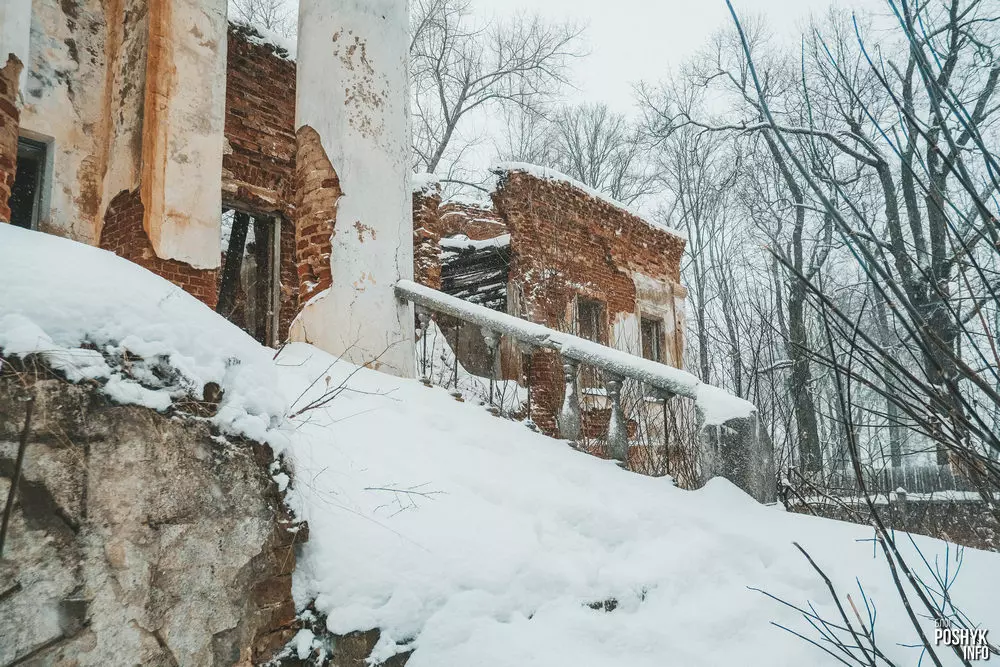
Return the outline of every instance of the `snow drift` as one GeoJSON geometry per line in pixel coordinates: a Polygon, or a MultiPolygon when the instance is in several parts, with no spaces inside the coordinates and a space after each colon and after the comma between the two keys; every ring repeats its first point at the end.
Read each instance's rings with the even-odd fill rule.
{"type": "MultiPolygon", "coordinates": [[[[144,403],[157,410],[181,393],[215,380],[226,391],[215,423],[221,430],[266,440],[287,456],[295,470],[291,496],[294,508],[312,527],[293,581],[298,602],[314,601],[336,633],[380,627],[383,632],[376,658],[415,646],[409,667],[528,666],[834,665],[838,662],[815,647],[772,625],[772,621],[814,636],[800,615],[749,587],[757,588],[801,606],[813,602],[819,615],[837,617],[825,585],[791,543],[796,541],[809,551],[842,592],[860,601],[859,585],[878,608],[876,630],[882,649],[899,664],[916,665],[921,655],[886,566],[865,527],[785,513],[759,505],[725,481],[715,480],[698,492],[680,491],[666,479],[643,478],[491,415],[477,405],[455,402],[445,391],[351,366],[307,345],[290,345],[276,355],[173,285],[108,252],[0,224],[0,347],[7,356],[40,352],[74,378],[95,378],[116,401],[144,403]],[[183,378],[167,387],[121,371],[106,360],[124,348],[145,361],[169,364],[183,378]],[[310,402],[341,384],[344,389],[327,406],[289,418],[310,402]]],[[[965,549],[960,574],[949,592],[968,614],[988,628],[1000,628],[1000,556],[965,549]]],[[[914,538],[930,563],[945,557],[945,544],[934,539],[914,538]]],[[[948,665],[959,662],[941,651],[948,665]]]]}

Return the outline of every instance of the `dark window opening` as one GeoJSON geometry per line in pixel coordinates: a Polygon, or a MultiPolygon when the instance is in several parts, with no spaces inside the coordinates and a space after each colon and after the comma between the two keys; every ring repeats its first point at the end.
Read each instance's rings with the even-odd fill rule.
{"type": "Polygon", "coordinates": [[[274,345],[278,342],[278,314],[280,306],[280,220],[271,217],[257,216],[238,210],[228,209],[223,211],[221,243],[223,253],[219,284],[217,311],[263,344],[274,345]]]}
{"type": "Polygon", "coordinates": [[[36,229],[38,225],[38,217],[46,160],[46,144],[19,137],[16,172],[9,200],[9,206],[11,210],[11,224],[28,229],[36,229]]]}
{"type": "Polygon", "coordinates": [[[642,317],[641,320],[641,332],[642,356],[647,359],[661,363],[665,363],[663,352],[664,339],[663,336],[663,321],[658,319],[642,317]]]}
{"type": "MultiPolygon", "coordinates": [[[[576,307],[576,335],[591,341],[605,345],[607,344],[607,328],[605,324],[604,307],[601,302],[578,297],[576,307]]],[[[599,388],[603,386],[603,380],[598,369],[585,364],[580,371],[580,383],[583,388],[599,388]]]]}
{"type": "Polygon", "coordinates": [[[582,298],[577,298],[577,335],[591,341],[607,345],[607,333],[604,324],[604,307],[600,302],[582,298]]]}

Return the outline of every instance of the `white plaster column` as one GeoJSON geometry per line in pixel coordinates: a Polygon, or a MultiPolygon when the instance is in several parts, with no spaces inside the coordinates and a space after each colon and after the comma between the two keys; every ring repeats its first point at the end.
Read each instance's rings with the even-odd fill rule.
{"type": "Polygon", "coordinates": [[[149,32],[142,159],[142,198],[145,209],[144,226],[158,257],[182,261],[202,270],[220,266],[221,187],[225,112],[227,36],[227,0],[149,0],[149,32]]]}
{"type": "Polygon", "coordinates": [[[0,68],[5,67],[11,54],[15,56],[21,61],[23,66],[20,76],[20,88],[23,95],[29,62],[31,10],[31,0],[1,0],[0,5],[0,68]]]}
{"type": "Polygon", "coordinates": [[[412,212],[410,185],[407,60],[409,39],[407,0],[300,0],[297,71],[297,129],[309,125],[318,135],[343,192],[336,206],[336,220],[331,246],[332,286],[307,303],[293,326],[292,335],[357,364],[364,364],[407,378],[415,373],[412,306],[396,301],[393,288],[398,279],[413,277],[412,212]]]}

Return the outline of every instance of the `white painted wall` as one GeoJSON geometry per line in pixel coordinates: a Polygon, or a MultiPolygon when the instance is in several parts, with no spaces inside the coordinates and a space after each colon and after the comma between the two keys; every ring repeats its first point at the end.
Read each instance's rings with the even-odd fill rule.
{"type": "Polygon", "coordinates": [[[157,256],[181,261],[202,269],[216,268],[220,265],[221,181],[224,137],[227,37],[227,0],[152,0],[150,4],[150,38],[146,85],[146,125],[144,141],[142,190],[145,209],[145,227],[157,256]]]}
{"type": "Polygon", "coordinates": [[[20,78],[21,90],[23,95],[29,61],[30,28],[31,18],[31,0],[0,0],[0,67],[6,66],[10,53],[14,55],[25,65],[20,78]]]}
{"type": "Polygon", "coordinates": [[[26,63],[20,126],[20,134],[47,144],[51,169],[46,173],[39,212],[39,230],[95,245],[99,241],[101,185],[106,152],[104,127],[112,115],[105,103],[106,80],[109,52],[104,24],[108,19],[101,0],[86,0],[72,5],[73,17],[69,16],[59,0],[34,0],[32,7],[30,41],[30,61],[26,63]],[[99,30],[81,30],[79,25],[99,25],[99,30]]]}
{"type": "Polygon", "coordinates": [[[335,234],[332,240],[332,288],[313,299],[293,324],[292,338],[309,341],[356,364],[367,364],[401,376],[414,375],[412,307],[396,301],[392,287],[399,278],[411,278],[413,265],[411,196],[409,178],[408,88],[407,77],[408,23],[406,0],[301,0],[299,10],[297,93],[297,128],[308,124],[320,134],[324,149],[338,175],[343,195],[339,202],[335,234]]]}

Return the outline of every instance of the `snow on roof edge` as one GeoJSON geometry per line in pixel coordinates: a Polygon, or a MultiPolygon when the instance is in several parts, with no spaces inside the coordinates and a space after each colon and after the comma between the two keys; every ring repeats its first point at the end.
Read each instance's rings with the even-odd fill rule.
{"type": "Polygon", "coordinates": [[[440,194],[440,178],[435,174],[426,172],[410,173],[410,180],[411,192],[425,195],[440,194]]]}
{"type": "Polygon", "coordinates": [[[442,249],[455,251],[470,250],[476,251],[483,250],[490,248],[498,248],[510,245],[511,234],[507,233],[492,238],[481,240],[473,240],[464,235],[442,238],[439,245],[442,249]]]}
{"type": "Polygon", "coordinates": [[[229,23],[249,42],[253,44],[273,47],[274,55],[282,59],[295,62],[297,58],[297,39],[284,36],[271,30],[236,19],[230,19],[229,23]]]}
{"type": "Polygon", "coordinates": [[[550,168],[523,162],[508,162],[495,163],[489,170],[498,175],[511,172],[522,172],[542,180],[547,180],[565,183],[596,199],[619,209],[631,215],[657,230],[662,230],[686,241],[687,237],[683,230],[668,227],[650,220],[643,214],[637,210],[561,172],[550,168]]]}

